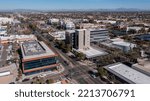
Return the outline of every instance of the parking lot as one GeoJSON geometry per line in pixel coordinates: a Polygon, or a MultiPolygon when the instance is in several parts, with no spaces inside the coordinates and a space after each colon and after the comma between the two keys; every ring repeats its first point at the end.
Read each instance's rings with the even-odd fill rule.
{"type": "Polygon", "coordinates": [[[3,45],[3,47],[0,51],[0,68],[4,66],[5,66],[7,57],[8,51],[7,52],[8,45],[3,45]]]}

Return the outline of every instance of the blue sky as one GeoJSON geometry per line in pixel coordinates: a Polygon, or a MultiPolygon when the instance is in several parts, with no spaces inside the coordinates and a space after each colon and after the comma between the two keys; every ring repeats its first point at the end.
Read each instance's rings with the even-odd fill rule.
{"type": "Polygon", "coordinates": [[[105,9],[124,8],[131,8],[146,9],[150,9],[150,0],[0,0],[0,9],[41,9],[45,10],[50,9],[96,9],[100,8],[105,9]]]}

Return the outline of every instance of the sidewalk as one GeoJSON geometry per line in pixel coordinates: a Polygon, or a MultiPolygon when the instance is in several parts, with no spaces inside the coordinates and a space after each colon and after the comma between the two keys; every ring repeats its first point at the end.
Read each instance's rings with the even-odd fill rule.
{"type": "MultiPolygon", "coordinates": [[[[33,79],[31,78],[36,77],[44,74],[45,75],[50,75],[51,76],[62,73],[62,71],[63,73],[65,69],[60,63],[60,67],[58,71],[50,71],[42,72],[34,74],[28,76],[22,75],[22,80],[26,79],[24,78],[28,78],[33,79]]],[[[21,81],[21,80],[20,79],[20,81],[21,81]]]]}

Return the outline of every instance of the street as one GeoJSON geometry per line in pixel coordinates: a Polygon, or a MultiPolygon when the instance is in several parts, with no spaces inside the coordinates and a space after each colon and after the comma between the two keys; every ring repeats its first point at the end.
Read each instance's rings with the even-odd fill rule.
{"type": "Polygon", "coordinates": [[[55,47],[52,41],[51,43],[48,38],[49,37],[44,37],[40,34],[39,33],[35,33],[35,35],[41,36],[39,37],[47,44],[49,43],[52,50],[58,54],[59,56],[58,58],[60,63],[62,63],[65,69],[65,70],[62,74],[54,75],[49,75],[45,77],[48,78],[52,78],[56,80],[59,80],[57,79],[68,77],[75,80],[79,83],[84,84],[101,84],[105,83],[98,77],[96,78],[92,78],[88,72],[89,71],[92,69],[90,64],[90,66],[81,65],[76,61],[72,59],[60,50],[55,47]],[[72,66],[68,65],[68,66],[63,62],[66,61],[70,63],[71,65],[72,66]]]}

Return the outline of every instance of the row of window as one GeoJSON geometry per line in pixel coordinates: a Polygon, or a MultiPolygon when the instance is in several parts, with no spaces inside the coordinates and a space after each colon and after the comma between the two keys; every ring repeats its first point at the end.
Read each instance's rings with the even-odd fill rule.
{"type": "Polygon", "coordinates": [[[24,68],[25,70],[32,69],[45,66],[56,64],[57,61],[56,58],[44,58],[46,59],[41,59],[27,62],[24,63],[24,68]]]}

